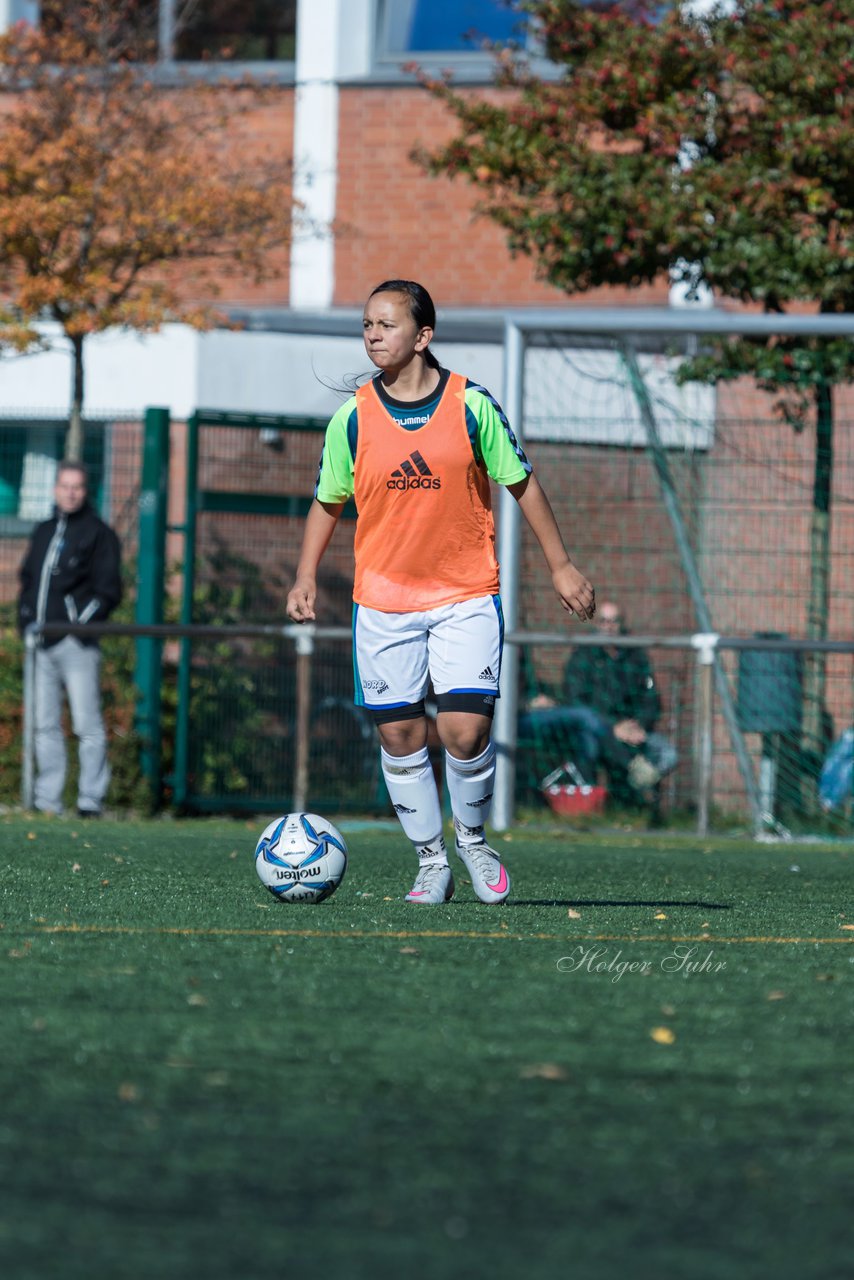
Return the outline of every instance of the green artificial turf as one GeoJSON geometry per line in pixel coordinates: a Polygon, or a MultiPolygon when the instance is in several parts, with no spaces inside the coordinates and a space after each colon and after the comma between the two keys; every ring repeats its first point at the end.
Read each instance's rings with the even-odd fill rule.
{"type": "Polygon", "coordinates": [[[349,872],[335,896],[319,906],[278,903],[261,887],[252,864],[259,822],[78,823],[10,817],[0,820],[3,925],[0,931],[0,1273],[4,1280],[271,1277],[555,1278],[840,1280],[850,1274],[852,1062],[853,852],[849,845],[763,845],[624,833],[596,837],[561,827],[496,840],[513,878],[513,894],[501,908],[477,904],[459,866],[457,897],[444,908],[403,904],[415,861],[398,831],[342,825],[350,850],[349,872]]]}

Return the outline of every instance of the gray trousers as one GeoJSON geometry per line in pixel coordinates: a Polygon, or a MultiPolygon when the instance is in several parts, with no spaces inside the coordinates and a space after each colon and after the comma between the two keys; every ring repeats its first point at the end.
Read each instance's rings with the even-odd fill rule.
{"type": "Polygon", "coordinates": [[[63,692],[67,695],[73,731],[79,742],[78,808],[100,812],[110,779],[106,735],[102,716],[99,678],[101,655],[97,646],[85,646],[74,636],[67,636],[48,649],[37,649],[35,659],[35,754],[36,758],[35,807],[40,811],[61,813],[67,764],[66,747],[61,723],[63,692]]]}

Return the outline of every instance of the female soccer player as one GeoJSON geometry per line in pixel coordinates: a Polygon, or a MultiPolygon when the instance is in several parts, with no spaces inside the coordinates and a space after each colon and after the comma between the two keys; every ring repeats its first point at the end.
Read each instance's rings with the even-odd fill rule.
{"type": "Polygon", "coordinates": [[[491,732],[502,658],[503,626],[488,478],[508,487],[541,546],[561,605],[585,621],[595,614],[594,589],[570,559],[547,498],[497,402],[484,387],[441,367],[429,348],[435,328],[435,309],[427,290],[414,281],[390,280],[375,287],[364,308],[363,335],[368,356],[379,372],[335,413],[327,428],[313,504],[308,513],[296,578],[287,600],[287,616],[297,622],[315,620],[316,574],[346,500],[354,495],[357,508],[353,629],[357,704],[369,708],[379,731],[383,776],[403,830],[415,846],[419,869],[406,901],[439,905],[453,897],[454,883],[444,841],[441,802],[428,754],[424,698],[431,678],[436,698],[438,733],[445,751],[446,779],[453,815],[456,852],[468,870],[475,895],[484,903],[501,903],[510,893],[510,878],[483,832],[493,793],[495,753],[491,732]]]}

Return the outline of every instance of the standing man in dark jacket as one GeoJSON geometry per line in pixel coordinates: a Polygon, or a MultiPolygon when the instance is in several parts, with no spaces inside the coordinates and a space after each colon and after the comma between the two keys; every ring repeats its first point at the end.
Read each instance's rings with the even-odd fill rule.
{"type": "MultiPolygon", "coordinates": [[[[120,544],[114,531],[99,517],[88,501],[86,469],[77,462],[60,462],[54,490],[55,510],[53,517],[36,527],[20,571],[19,622],[22,631],[33,622],[103,623],[121,600],[120,544]]],[[[63,794],[66,772],[66,752],[61,720],[63,689],[69,701],[73,731],[79,742],[78,814],[82,817],[99,817],[110,778],[101,702],[99,674],[101,656],[96,637],[51,635],[40,639],[35,666],[35,748],[36,760],[35,807],[42,812],[60,814],[63,809],[63,794]]]]}

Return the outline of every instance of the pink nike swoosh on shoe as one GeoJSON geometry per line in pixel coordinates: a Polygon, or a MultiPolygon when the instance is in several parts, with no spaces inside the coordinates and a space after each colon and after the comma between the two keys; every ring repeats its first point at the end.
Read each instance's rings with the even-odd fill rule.
{"type": "Polygon", "coordinates": [[[487,884],[487,887],[494,892],[499,893],[504,893],[507,891],[508,883],[508,879],[507,874],[503,866],[500,866],[500,874],[499,881],[495,884],[487,884]]]}

